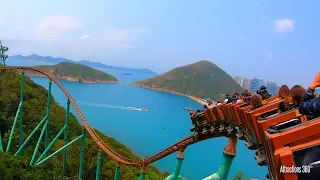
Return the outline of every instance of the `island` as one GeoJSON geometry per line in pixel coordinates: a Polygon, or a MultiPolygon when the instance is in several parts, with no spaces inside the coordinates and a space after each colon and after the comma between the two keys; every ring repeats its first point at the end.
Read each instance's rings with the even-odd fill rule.
{"type": "Polygon", "coordinates": [[[165,73],[155,77],[133,83],[130,85],[146,88],[177,94],[186,96],[196,101],[201,104],[207,104],[200,99],[206,98],[217,99],[225,96],[225,94],[232,94],[235,90],[242,91],[242,87],[228,74],[213,63],[205,60],[202,60],[195,63],[180,67],[175,68],[165,73]]]}
{"type": "Polygon", "coordinates": [[[134,68],[119,67],[107,65],[100,62],[94,62],[87,60],[76,61],[64,58],[58,57],[57,58],[49,56],[40,56],[36,54],[32,54],[32,55],[25,56],[19,55],[9,56],[9,60],[12,59],[24,61],[39,62],[43,63],[44,64],[55,64],[63,62],[68,62],[85,65],[96,69],[104,69],[108,72],[116,71],[123,72],[139,73],[152,77],[156,76],[157,74],[149,69],[143,68],[142,69],[134,68]]]}
{"type": "MultiPolygon", "coordinates": [[[[67,174],[63,174],[62,163],[62,152],[55,157],[44,164],[35,167],[29,166],[29,162],[32,156],[40,134],[37,135],[31,138],[23,153],[23,156],[15,156],[11,153],[0,153],[0,174],[5,179],[48,179],[48,177],[53,177],[58,180],[67,179],[71,177],[77,177],[79,164],[79,150],[82,143],[76,143],[68,148],[67,174]]],[[[20,88],[20,83],[21,75],[15,71],[0,71],[0,105],[0,131],[3,143],[7,144],[14,119],[19,106],[20,88]]],[[[48,91],[43,87],[33,82],[29,77],[25,77],[25,95],[23,111],[24,112],[23,125],[23,130],[25,135],[29,135],[35,127],[41,120],[46,112],[47,97],[48,91]]],[[[83,179],[95,179],[96,173],[97,156],[99,148],[91,137],[88,134],[85,146],[85,164],[83,170],[83,179]]],[[[66,115],[66,111],[64,107],[60,106],[53,96],[51,100],[49,142],[56,136],[64,125],[66,115]]],[[[135,153],[111,137],[106,136],[97,130],[95,130],[102,140],[110,146],[113,150],[130,159],[141,159],[135,153]]],[[[101,172],[101,179],[113,179],[116,162],[104,154],[101,172]]],[[[68,132],[70,141],[79,136],[82,132],[83,128],[73,113],[69,114],[69,128],[68,132]]],[[[136,167],[121,165],[120,179],[132,180],[139,179],[140,167],[136,167]]],[[[146,179],[155,179],[153,180],[163,179],[170,174],[166,172],[162,172],[157,168],[152,165],[147,167],[146,179]]],[[[63,136],[52,146],[51,153],[63,146],[64,141],[63,136]]],[[[19,142],[18,138],[14,138],[11,150],[16,151],[19,146],[19,142]]],[[[39,148],[43,148],[42,144],[39,148]]]]}
{"type": "Polygon", "coordinates": [[[123,75],[121,76],[126,75],[133,75],[131,73],[126,72],[121,74],[123,75]]]}
{"type": "MultiPolygon", "coordinates": [[[[68,62],[62,62],[55,65],[43,65],[35,66],[35,68],[41,69],[51,73],[52,74],[58,79],[60,79],[68,81],[86,83],[118,83],[118,81],[114,76],[87,66],[85,65],[68,62]]],[[[39,73],[32,71],[27,71],[26,70],[25,75],[31,77],[38,76],[43,77],[43,75],[39,73]]]]}
{"type": "MultiPolygon", "coordinates": [[[[22,156],[9,153],[0,153],[0,173],[3,179],[48,179],[48,177],[52,177],[57,180],[61,180],[70,179],[70,177],[77,177],[79,164],[79,150],[82,143],[76,143],[68,148],[68,159],[67,164],[68,172],[64,174],[62,166],[62,153],[58,154],[46,163],[38,166],[29,166],[30,157],[32,156],[40,133],[38,135],[31,138],[22,156]]],[[[21,75],[14,71],[0,71],[0,105],[0,130],[2,141],[5,145],[8,141],[13,122],[15,118],[17,110],[19,106],[20,88],[20,81],[21,75]]],[[[25,77],[25,96],[23,110],[24,114],[23,125],[24,134],[29,135],[46,112],[47,98],[48,91],[43,87],[34,83],[29,77],[25,77]]],[[[95,179],[96,174],[96,170],[98,147],[90,136],[87,136],[85,147],[85,164],[83,170],[83,179],[95,179]]],[[[64,107],[60,106],[53,96],[51,98],[50,125],[49,138],[52,140],[59,132],[64,125],[66,111],[64,107]]],[[[107,136],[95,129],[95,131],[105,143],[106,143],[115,151],[128,158],[137,160],[140,159],[135,153],[113,138],[107,136]]],[[[113,179],[116,162],[104,154],[101,172],[101,179],[113,179]]],[[[83,128],[73,113],[69,114],[69,128],[68,132],[70,141],[76,138],[82,132],[83,128]]],[[[135,180],[139,179],[140,167],[136,167],[120,165],[120,178],[126,180],[135,180]]],[[[162,172],[153,165],[149,165],[146,174],[146,180],[158,180],[166,178],[170,175],[168,172],[162,172]]],[[[60,148],[65,144],[62,135],[52,147],[51,153],[60,148]]],[[[15,137],[12,146],[12,151],[16,151],[19,146],[18,135],[15,137]]],[[[234,179],[243,179],[243,173],[239,172],[234,179]]]]}

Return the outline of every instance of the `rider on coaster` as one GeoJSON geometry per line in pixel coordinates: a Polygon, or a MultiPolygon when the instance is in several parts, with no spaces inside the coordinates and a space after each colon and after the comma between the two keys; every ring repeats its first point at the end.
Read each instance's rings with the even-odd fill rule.
{"type": "Polygon", "coordinates": [[[316,76],[313,82],[308,89],[303,98],[300,102],[300,106],[299,111],[301,114],[314,116],[315,117],[320,116],[320,97],[315,98],[314,92],[317,87],[320,87],[320,71],[316,76]]]}

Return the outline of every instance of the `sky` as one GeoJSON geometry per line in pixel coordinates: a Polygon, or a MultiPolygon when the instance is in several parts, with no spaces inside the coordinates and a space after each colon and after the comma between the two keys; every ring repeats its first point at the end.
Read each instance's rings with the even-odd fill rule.
{"type": "Polygon", "coordinates": [[[297,0],[202,0],[195,1],[177,0],[163,0],[159,1],[141,0],[122,0],[112,1],[104,0],[86,1],[82,0],[54,1],[30,0],[26,1],[20,0],[1,1],[0,26],[0,40],[10,48],[7,55],[25,55],[36,54],[45,56],[62,57],[75,60],[86,59],[110,65],[140,68],[148,68],[158,73],[163,73],[173,68],[202,60],[210,60],[232,76],[240,75],[251,78],[255,77],[275,82],[279,85],[286,84],[290,86],[298,84],[308,87],[319,70],[320,48],[319,44],[320,34],[319,12],[320,1],[316,0],[303,1],[297,0]]]}

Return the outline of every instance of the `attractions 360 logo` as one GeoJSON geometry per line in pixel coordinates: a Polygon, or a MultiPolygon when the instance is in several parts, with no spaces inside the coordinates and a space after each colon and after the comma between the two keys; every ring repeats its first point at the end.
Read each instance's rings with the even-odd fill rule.
{"type": "Polygon", "coordinates": [[[280,173],[310,173],[312,166],[313,165],[303,165],[302,167],[288,166],[290,167],[285,166],[281,166],[280,169],[280,173]]]}

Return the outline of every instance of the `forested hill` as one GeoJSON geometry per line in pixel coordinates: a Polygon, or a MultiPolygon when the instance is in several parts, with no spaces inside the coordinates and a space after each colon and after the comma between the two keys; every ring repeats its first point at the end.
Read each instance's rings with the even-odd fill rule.
{"type": "MultiPolygon", "coordinates": [[[[60,153],[43,165],[37,170],[28,166],[40,134],[40,129],[29,142],[22,158],[18,156],[13,157],[11,154],[0,153],[0,174],[5,179],[46,179],[51,176],[54,179],[63,179],[62,174],[62,153],[60,153]]],[[[20,79],[21,75],[13,71],[0,71],[0,129],[4,146],[5,148],[8,141],[9,134],[14,120],[17,109],[19,105],[20,79]]],[[[24,88],[25,92],[23,109],[24,115],[23,123],[24,139],[28,136],[46,114],[47,90],[43,87],[34,83],[30,78],[26,77],[24,88]]],[[[88,180],[94,180],[96,173],[97,156],[99,148],[88,135],[86,141],[83,179],[88,180]]],[[[66,112],[65,108],[61,107],[52,97],[50,110],[50,124],[49,133],[50,137],[48,141],[50,143],[59,132],[65,123],[66,112]]],[[[81,141],[77,142],[68,148],[68,171],[66,176],[73,180],[78,175],[80,147],[81,141]]],[[[129,149],[112,138],[108,137],[97,131],[100,137],[117,152],[131,159],[139,159],[129,149]]],[[[103,165],[101,169],[101,179],[113,179],[116,162],[105,154],[103,156],[103,165]]],[[[138,180],[139,176],[140,168],[121,165],[120,179],[129,180],[138,180]]],[[[69,142],[82,133],[82,127],[78,122],[74,115],[70,113],[69,124],[69,142]]],[[[163,179],[169,174],[162,173],[156,168],[152,166],[148,166],[146,177],[149,180],[156,180],[163,179]]],[[[18,134],[19,122],[17,125],[11,147],[11,152],[16,152],[19,145],[19,138],[18,134]]],[[[52,148],[49,154],[63,146],[63,134],[52,148]]],[[[38,155],[44,151],[43,140],[40,146],[38,155]]]]}
{"type": "Polygon", "coordinates": [[[180,67],[175,68],[163,74],[156,77],[133,83],[132,85],[155,89],[164,91],[169,92],[180,93],[197,97],[201,97],[205,98],[208,97],[216,99],[220,97],[225,94],[234,92],[236,90],[242,91],[242,89],[231,76],[221,69],[216,65],[208,61],[202,60],[195,63],[180,67]]]}
{"type": "MultiPolygon", "coordinates": [[[[45,70],[52,73],[55,76],[59,79],[64,79],[70,81],[79,81],[85,83],[118,83],[118,81],[115,77],[111,75],[96,69],[89,67],[85,65],[77,64],[69,62],[62,62],[55,65],[46,65],[34,66],[37,68],[45,70]]],[[[41,76],[40,74],[30,71],[29,71],[25,73],[28,76],[41,76]]]]}

